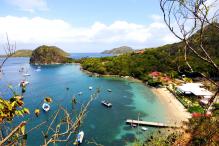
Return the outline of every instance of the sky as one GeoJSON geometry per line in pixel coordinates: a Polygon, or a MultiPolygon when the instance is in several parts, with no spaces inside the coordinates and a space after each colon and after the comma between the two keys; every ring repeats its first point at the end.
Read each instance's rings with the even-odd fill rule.
{"type": "MultiPolygon", "coordinates": [[[[59,47],[64,50],[71,53],[78,52],[86,53],[89,52],[97,52],[122,46],[129,46],[135,49],[140,49],[144,48],[155,47],[166,44],[176,42],[177,40],[170,32],[164,23],[158,0],[0,0],[0,47],[2,49],[6,40],[6,32],[11,43],[16,42],[17,49],[34,49],[41,45],[51,45],[59,47]]],[[[4,50],[0,49],[0,53],[4,50]]]]}

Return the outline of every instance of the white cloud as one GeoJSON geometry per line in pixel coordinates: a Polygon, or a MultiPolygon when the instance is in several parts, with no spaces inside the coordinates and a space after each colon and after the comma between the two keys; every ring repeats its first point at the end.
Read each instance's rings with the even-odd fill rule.
{"type": "MultiPolygon", "coordinates": [[[[96,22],[92,25],[87,27],[77,27],[70,24],[62,20],[58,19],[47,19],[39,17],[30,18],[26,17],[21,17],[8,16],[4,17],[0,17],[0,37],[3,38],[7,32],[9,36],[11,41],[16,41],[18,45],[19,43],[24,44],[82,44],[86,45],[95,44],[101,44],[104,46],[111,45],[118,45],[120,44],[131,45],[134,47],[151,47],[173,42],[177,41],[172,37],[170,32],[162,22],[153,22],[149,25],[142,25],[128,22],[124,21],[116,21],[109,25],[100,22],[96,22]]],[[[4,41],[2,39],[0,41],[4,41]]]]}
{"type": "Polygon", "coordinates": [[[160,21],[158,22],[163,21],[163,17],[159,15],[155,14],[153,14],[149,17],[153,19],[152,20],[156,21],[156,22],[160,21]]]}
{"type": "Polygon", "coordinates": [[[48,9],[46,0],[8,0],[5,2],[9,2],[8,3],[13,5],[24,11],[35,12],[36,10],[41,11],[49,10],[48,9]]]}

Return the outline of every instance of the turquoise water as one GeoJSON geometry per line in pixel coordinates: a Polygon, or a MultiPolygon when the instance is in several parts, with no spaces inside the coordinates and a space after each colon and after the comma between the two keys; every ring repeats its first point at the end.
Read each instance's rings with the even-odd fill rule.
{"type": "MultiPolygon", "coordinates": [[[[93,91],[88,90],[89,85],[94,87],[92,88],[100,88],[101,90],[100,95],[91,105],[81,128],[79,129],[85,131],[85,142],[81,145],[88,145],[87,142],[93,139],[99,143],[108,146],[116,145],[115,146],[125,145],[134,140],[135,137],[141,137],[149,134],[155,129],[150,127],[148,131],[143,132],[137,128],[132,128],[124,123],[127,118],[137,119],[139,114],[140,119],[151,121],[156,121],[165,122],[165,109],[162,104],[160,104],[155,95],[146,87],[142,84],[117,78],[100,78],[90,77],[81,71],[79,65],[55,65],[41,66],[41,72],[36,72],[36,66],[32,66],[28,64],[28,58],[11,58],[4,67],[4,72],[5,74],[0,81],[0,85],[1,97],[9,98],[11,94],[6,88],[8,84],[12,84],[16,91],[20,91],[18,84],[24,77],[19,72],[19,68],[24,67],[31,76],[27,78],[30,83],[27,88],[27,91],[24,96],[25,107],[28,107],[33,114],[35,108],[41,108],[42,103],[41,102],[45,96],[49,96],[53,97],[54,102],[62,105],[70,110],[72,106],[71,101],[72,96],[77,94],[80,91],[84,92],[82,96],[77,96],[78,102],[82,104],[86,102],[93,91]],[[109,100],[114,106],[110,109],[103,107],[100,103],[103,99],[109,100]],[[106,92],[109,87],[113,92],[106,92]],[[68,86],[69,91],[65,90],[68,86]]],[[[30,118],[27,129],[33,127],[39,123],[49,119],[49,116],[53,114],[57,108],[56,104],[52,104],[50,113],[43,113],[37,118],[32,114],[24,118],[30,118]]],[[[37,146],[43,144],[43,137],[41,131],[45,130],[45,128],[39,128],[28,135],[27,144],[31,146],[37,146]]],[[[15,119],[14,123],[18,122],[22,119],[15,119]]],[[[66,144],[69,146],[73,140],[72,136],[71,141],[66,144]]],[[[67,145],[65,144],[57,144],[60,145],[67,145]]]]}
{"type": "Polygon", "coordinates": [[[102,57],[106,57],[113,56],[113,54],[108,54],[94,53],[71,53],[70,56],[72,58],[78,59],[88,57],[93,57],[97,58],[102,57]]]}

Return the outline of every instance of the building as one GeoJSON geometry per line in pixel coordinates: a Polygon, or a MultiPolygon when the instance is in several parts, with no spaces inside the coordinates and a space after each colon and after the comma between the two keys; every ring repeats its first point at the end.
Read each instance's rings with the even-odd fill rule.
{"type": "Polygon", "coordinates": [[[200,98],[200,102],[204,104],[208,104],[209,102],[209,101],[214,94],[206,89],[205,89],[203,84],[199,83],[188,83],[184,84],[180,86],[177,87],[177,91],[178,91],[183,94],[188,95],[194,95],[200,98]]]}

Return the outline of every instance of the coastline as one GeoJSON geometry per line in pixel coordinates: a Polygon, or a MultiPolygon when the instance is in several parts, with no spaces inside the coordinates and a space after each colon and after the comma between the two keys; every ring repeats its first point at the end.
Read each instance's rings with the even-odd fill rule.
{"type": "MultiPolygon", "coordinates": [[[[167,124],[174,125],[178,127],[184,126],[184,122],[187,122],[191,116],[191,115],[187,110],[170,91],[165,88],[167,87],[161,87],[157,88],[153,87],[149,87],[146,85],[144,86],[147,86],[156,96],[160,102],[160,103],[164,105],[166,109],[166,118],[167,124]]],[[[95,76],[98,77],[116,77],[139,83],[143,83],[143,81],[129,76],[110,75],[102,75],[85,70],[81,68],[82,71],[89,75],[95,76]]]]}
{"type": "Polygon", "coordinates": [[[183,123],[188,121],[189,118],[191,118],[191,115],[180,102],[176,99],[174,95],[165,88],[163,87],[161,88],[150,88],[152,92],[156,95],[159,101],[164,105],[165,105],[167,113],[166,114],[166,119],[168,124],[179,126],[183,126],[183,123]]]}

